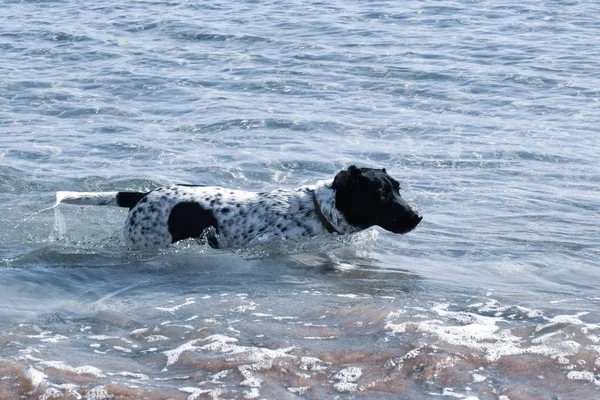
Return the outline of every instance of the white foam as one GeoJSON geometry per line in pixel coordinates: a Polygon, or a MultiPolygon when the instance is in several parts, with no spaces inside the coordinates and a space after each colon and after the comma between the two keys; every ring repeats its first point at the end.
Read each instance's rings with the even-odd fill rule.
{"type": "MultiPolygon", "coordinates": [[[[309,327],[317,327],[324,328],[329,326],[325,324],[316,324],[308,322],[309,323],[302,323],[302,326],[309,327]]],[[[360,321],[356,323],[360,325],[358,326],[362,326],[362,321],[361,323],[360,321]]]]}
{"type": "Polygon", "coordinates": [[[48,343],[56,343],[62,341],[60,340],[65,340],[69,339],[68,337],[61,335],[55,335],[51,337],[50,337],[40,340],[41,342],[48,343]]]}
{"type": "Polygon", "coordinates": [[[32,353],[40,354],[40,350],[33,348],[29,347],[18,351],[22,355],[17,359],[24,359],[34,361],[43,361],[43,359],[36,357],[33,356],[32,353]]]}
{"type": "Polygon", "coordinates": [[[195,339],[184,344],[174,349],[162,352],[167,356],[167,360],[166,367],[171,365],[177,361],[183,352],[188,351],[194,351],[198,349],[198,347],[194,345],[200,341],[199,339],[195,339]]]}
{"type": "Polygon", "coordinates": [[[92,366],[88,366],[74,367],[68,365],[61,361],[44,361],[37,364],[56,369],[71,372],[80,375],[92,375],[98,377],[104,377],[101,370],[97,368],[92,366]]]}
{"type": "Polygon", "coordinates": [[[327,336],[323,337],[315,336],[306,336],[308,337],[303,337],[304,340],[334,340],[338,338],[335,336],[327,336]]]}
{"type": "Polygon", "coordinates": [[[119,338],[115,336],[99,335],[91,335],[93,336],[88,336],[88,339],[95,340],[106,340],[115,339],[119,339],[119,338]]]}
{"type": "Polygon", "coordinates": [[[44,392],[39,398],[39,400],[44,400],[55,399],[59,398],[63,396],[63,392],[58,389],[54,387],[48,387],[44,392]]]}
{"type": "Polygon", "coordinates": [[[260,397],[260,393],[257,388],[251,388],[250,390],[244,391],[244,397],[248,399],[255,399],[260,397]]]}
{"type": "Polygon", "coordinates": [[[145,339],[149,342],[162,341],[170,339],[166,336],[162,335],[150,335],[145,339]]]}
{"type": "Polygon", "coordinates": [[[337,297],[347,298],[356,299],[360,298],[361,297],[355,294],[338,294],[337,297]]]}
{"type": "Polygon", "coordinates": [[[223,370],[216,373],[211,376],[210,381],[212,383],[223,383],[219,380],[231,374],[232,370],[230,369],[228,370],[223,370]]]}
{"type": "Polygon", "coordinates": [[[38,335],[29,335],[26,337],[31,338],[39,338],[41,342],[48,343],[56,343],[62,340],[66,340],[70,338],[67,337],[62,335],[56,334],[53,336],[46,336],[52,332],[45,331],[38,335]]]}
{"type": "Polygon", "coordinates": [[[245,305],[241,305],[237,307],[230,309],[231,312],[243,313],[247,311],[251,311],[256,309],[257,303],[251,302],[248,303],[250,304],[245,305]]]}
{"type": "Polygon", "coordinates": [[[345,380],[351,382],[356,382],[362,375],[362,369],[357,367],[350,367],[342,370],[337,373],[333,376],[334,379],[343,380],[345,380]]]}
{"type": "Polygon", "coordinates": [[[261,387],[262,380],[256,377],[252,372],[253,370],[258,368],[252,365],[241,365],[237,367],[239,371],[244,378],[244,380],[239,385],[255,388],[261,387]]]}
{"type": "Polygon", "coordinates": [[[332,363],[323,361],[318,358],[314,357],[300,357],[300,369],[307,371],[321,371],[326,369],[332,363]]]}
{"type": "MultiPolygon", "coordinates": [[[[287,354],[295,347],[284,348],[275,350],[257,347],[242,346],[237,344],[238,340],[235,338],[220,334],[215,334],[203,339],[196,339],[188,342],[172,350],[165,351],[164,353],[167,357],[167,364],[165,368],[177,361],[183,352],[188,351],[203,351],[228,354],[237,356],[238,360],[246,361],[250,364],[239,365],[238,370],[244,379],[240,385],[252,388],[260,388],[263,380],[256,376],[253,372],[272,368],[274,358],[287,357],[296,358],[298,357],[287,354]],[[202,345],[199,343],[207,343],[202,345]]],[[[213,379],[219,379],[225,375],[216,375],[213,379]]],[[[255,393],[253,390],[248,393],[255,393]]]]}
{"type": "Polygon", "coordinates": [[[587,371],[570,371],[567,375],[568,379],[574,380],[585,381],[593,383],[598,386],[600,386],[600,380],[596,378],[593,372],[587,371]]]}
{"type": "MultiPolygon", "coordinates": [[[[187,397],[187,400],[194,400],[200,397],[201,395],[206,394],[210,394],[214,395],[216,391],[219,395],[221,391],[217,390],[210,390],[202,389],[191,387],[182,387],[184,388],[179,388],[179,390],[186,393],[190,393],[190,396],[187,397]]],[[[210,396],[214,398],[216,396],[210,396]]],[[[218,394],[216,397],[218,398],[218,394]]]]}
{"type": "Polygon", "coordinates": [[[136,329],[130,332],[130,335],[135,335],[144,333],[150,330],[148,329],[150,328],[139,328],[141,329],[136,329]]]}
{"type": "Polygon", "coordinates": [[[136,373],[125,371],[120,371],[122,372],[114,373],[107,373],[107,375],[112,376],[118,376],[129,377],[141,380],[145,380],[149,379],[149,376],[141,373],[136,373]]]}
{"type": "MultiPolygon", "coordinates": [[[[467,395],[462,394],[454,392],[454,389],[450,388],[443,388],[441,396],[446,397],[451,397],[468,400],[476,400],[480,399],[477,396],[467,395]]],[[[437,395],[439,394],[434,394],[437,395]]]]}
{"type": "Polygon", "coordinates": [[[31,384],[36,388],[43,383],[47,377],[48,376],[44,373],[30,366],[28,370],[26,372],[26,378],[30,380],[31,384]]]}
{"type": "Polygon", "coordinates": [[[46,400],[64,398],[68,398],[81,399],[83,398],[79,392],[81,389],[80,387],[74,384],[57,384],[46,382],[49,386],[39,398],[39,400],[46,400]]]}
{"type": "Polygon", "coordinates": [[[300,396],[304,395],[311,387],[309,386],[305,386],[301,387],[288,387],[287,390],[288,391],[292,393],[296,394],[300,396]]]}
{"type": "Polygon", "coordinates": [[[273,319],[278,321],[289,320],[293,320],[298,319],[298,317],[286,316],[281,316],[279,317],[273,317],[273,319]]]}
{"type": "MultiPolygon", "coordinates": [[[[501,356],[526,354],[536,354],[552,356],[556,357],[575,354],[581,346],[577,342],[555,338],[551,335],[534,339],[531,346],[524,345],[523,338],[516,336],[508,329],[503,329],[499,326],[507,322],[502,318],[486,316],[468,312],[458,311],[448,311],[450,304],[437,304],[431,310],[444,320],[435,319],[423,321],[407,321],[396,324],[392,321],[399,316],[389,313],[385,328],[393,333],[404,333],[410,328],[424,333],[428,333],[436,336],[441,340],[452,345],[463,346],[482,352],[488,361],[497,361],[501,356]],[[456,325],[449,325],[448,321],[456,321],[456,325]]],[[[562,318],[558,320],[574,323],[581,320],[570,318],[562,318]]]]}
{"type": "Polygon", "coordinates": [[[596,324],[588,323],[583,322],[580,317],[589,314],[589,312],[580,312],[574,315],[558,315],[552,318],[545,318],[549,323],[545,325],[538,326],[535,331],[537,332],[547,328],[556,326],[565,325],[582,326],[582,328],[586,333],[591,330],[600,330],[600,324],[596,324]]]}
{"type": "Polygon", "coordinates": [[[155,307],[156,310],[167,312],[171,312],[172,313],[187,305],[195,304],[196,302],[193,297],[191,298],[186,299],[184,303],[171,307],[155,307]]]}
{"type": "Polygon", "coordinates": [[[101,400],[110,399],[114,397],[108,393],[104,385],[100,385],[95,387],[88,391],[85,397],[86,400],[101,400]]]}
{"type": "Polygon", "coordinates": [[[357,382],[363,373],[361,368],[355,367],[349,367],[340,371],[333,376],[333,379],[338,380],[333,386],[337,390],[341,392],[351,392],[359,390],[357,382]]]}
{"type": "Polygon", "coordinates": [[[235,338],[234,338],[219,334],[215,334],[207,337],[202,341],[206,341],[211,342],[201,347],[202,350],[218,352],[226,353],[230,353],[243,352],[247,348],[240,346],[235,345],[231,344],[239,341],[235,338]]]}
{"type": "Polygon", "coordinates": [[[193,330],[195,327],[193,325],[185,324],[181,324],[167,323],[169,324],[164,324],[165,326],[174,327],[184,328],[186,329],[193,330]]]}

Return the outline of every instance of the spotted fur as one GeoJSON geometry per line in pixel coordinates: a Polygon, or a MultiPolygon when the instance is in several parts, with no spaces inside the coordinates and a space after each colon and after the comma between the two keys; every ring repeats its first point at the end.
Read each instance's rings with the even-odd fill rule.
{"type": "Polygon", "coordinates": [[[383,226],[387,222],[379,222],[371,217],[365,221],[353,214],[361,207],[374,207],[388,213],[390,227],[383,227],[397,233],[405,233],[413,229],[422,218],[400,198],[396,181],[383,170],[359,169],[353,166],[337,174],[335,181],[321,181],[316,184],[291,190],[279,190],[259,193],[208,186],[175,185],[157,189],[147,193],[125,192],[93,193],[80,193],[58,192],[57,197],[58,202],[76,204],[117,205],[131,208],[125,223],[125,235],[132,244],[143,247],[167,245],[186,238],[199,238],[206,241],[213,247],[239,247],[262,242],[275,238],[296,239],[304,237],[328,234],[327,221],[340,235],[356,232],[376,224],[383,226]],[[387,202],[394,205],[395,209],[385,211],[381,205],[387,202]],[[384,200],[384,189],[391,195],[388,200],[384,200]],[[368,183],[372,184],[368,193],[363,193],[368,183]],[[394,228],[400,220],[404,221],[402,227],[394,228]],[[320,214],[315,206],[320,208],[320,214]]]}

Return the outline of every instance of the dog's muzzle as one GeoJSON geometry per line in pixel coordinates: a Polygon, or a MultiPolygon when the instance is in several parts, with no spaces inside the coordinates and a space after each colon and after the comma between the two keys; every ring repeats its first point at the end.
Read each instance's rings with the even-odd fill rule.
{"type": "Polygon", "coordinates": [[[409,232],[416,228],[417,225],[422,221],[423,217],[416,213],[410,212],[409,215],[404,215],[400,217],[393,220],[391,225],[388,230],[394,233],[400,234],[404,234],[409,232]]]}

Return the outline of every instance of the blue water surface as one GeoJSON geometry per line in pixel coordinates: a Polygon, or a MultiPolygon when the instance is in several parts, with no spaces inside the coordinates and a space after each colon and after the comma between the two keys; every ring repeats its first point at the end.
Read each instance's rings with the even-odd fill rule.
{"type": "Polygon", "coordinates": [[[1,398],[227,398],[429,398],[438,396],[470,399],[595,398],[600,386],[600,146],[600,5],[597,1],[469,0],[443,1],[222,1],[3,1],[0,6],[0,366],[1,398]],[[351,164],[383,168],[401,182],[403,196],[425,216],[418,229],[402,237],[375,228],[347,238],[321,238],[294,243],[280,241],[247,249],[216,251],[191,242],[147,252],[125,245],[120,231],[127,212],[116,208],[63,206],[53,209],[56,191],[146,190],[172,183],[208,184],[256,191],[295,187],[325,179],[351,164]]]}

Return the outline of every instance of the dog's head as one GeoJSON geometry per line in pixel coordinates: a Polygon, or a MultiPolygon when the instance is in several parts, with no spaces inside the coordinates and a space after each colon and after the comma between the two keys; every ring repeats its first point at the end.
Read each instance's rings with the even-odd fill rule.
{"type": "Polygon", "coordinates": [[[400,184],[388,174],[385,169],[358,168],[354,165],[336,174],[332,187],[336,192],[336,207],[344,216],[349,224],[361,229],[365,229],[375,225],[392,232],[402,234],[410,232],[418,225],[422,218],[415,210],[402,199],[399,192],[400,184]]]}

